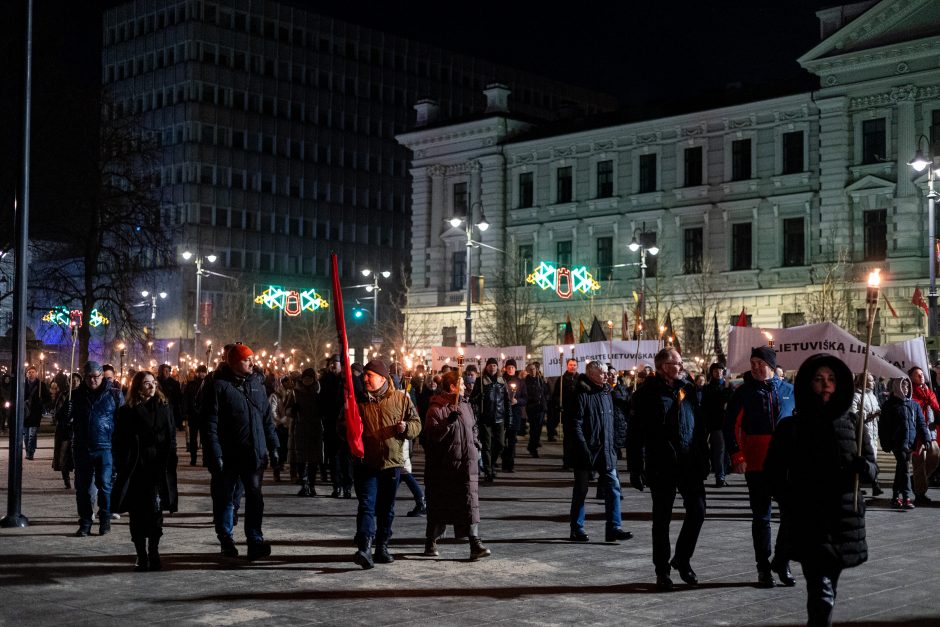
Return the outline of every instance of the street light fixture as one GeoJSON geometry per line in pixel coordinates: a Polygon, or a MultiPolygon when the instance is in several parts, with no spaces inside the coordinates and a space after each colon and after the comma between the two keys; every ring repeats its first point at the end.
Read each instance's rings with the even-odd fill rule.
{"type": "Polygon", "coordinates": [[[367,292],[372,293],[373,303],[373,341],[376,340],[378,331],[377,327],[378,323],[378,303],[379,297],[378,295],[381,290],[379,286],[379,275],[386,279],[390,277],[392,273],[388,270],[380,271],[375,271],[367,268],[360,271],[366,277],[373,276],[373,283],[364,286],[367,292]]]}
{"type": "MultiPolygon", "coordinates": [[[[928,252],[929,280],[928,303],[928,335],[931,339],[937,336],[937,306],[938,298],[936,286],[936,264],[937,260],[935,256],[936,239],[935,226],[935,204],[938,194],[934,187],[934,182],[937,176],[940,176],[940,165],[930,149],[930,143],[926,135],[919,135],[917,142],[917,147],[914,157],[908,164],[917,172],[927,171],[927,190],[926,194],[928,210],[928,252]],[[921,148],[921,139],[929,146],[926,155],[921,148]]],[[[930,349],[930,362],[935,363],[938,356],[938,349],[930,349]]]]}
{"type": "Polygon", "coordinates": [[[453,216],[448,222],[454,228],[459,228],[463,223],[466,237],[466,286],[467,290],[466,303],[465,332],[465,345],[472,345],[472,315],[471,311],[472,293],[472,284],[471,253],[473,245],[480,245],[493,248],[472,239],[474,225],[483,234],[490,226],[484,215],[482,202],[477,201],[468,208],[466,217],[453,216]],[[480,210],[479,220],[475,223],[472,221],[473,211],[478,205],[480,210]]]}
{"type": "MultiPolygon", "coordinates": [[[[656,245],[648,247],[640,243],[642,236],[645,231],[645,223],[643,223],[643,228],[635,228],[631,242],[627,247],[633,252],[640,251],[641,288],[640,311],[640,325],[645,322],[645,305],[646,301],[645,294],[647,265],[646,260],[647,252],[651,255],[656,256],[660,250],[656,245]]],[[[640,334],[642,332],[642,326],[640,326],[640,334]]]]}
{"type": "Polygon", "coordinates": [[[152,338],[156,338],[156,323],[157,301],[158,295],[160,299],[166,299],[168,295],[164,290],[158,293],[154,292],[149,292],[147,289],[140,292],[142,297],[151,299],[151,316],[150,333],[152,338]]]}
{"type": "Polygon", "coordinates": [[[200,333],[199,326],[201,291],[201,280],[204,275],[215,274],[207,270],[203,270],[202,266],[204,261],[211,263],[216,262],[217,256],[213,254],[208,255],[204,258],[200,255],[185,250],[182,254],[183,259],[188,261],[195,256],[196,276],[196,308],[195,321],[193,326],[194,330],[194,354],[199,352],[199,339],[200,333]]]}

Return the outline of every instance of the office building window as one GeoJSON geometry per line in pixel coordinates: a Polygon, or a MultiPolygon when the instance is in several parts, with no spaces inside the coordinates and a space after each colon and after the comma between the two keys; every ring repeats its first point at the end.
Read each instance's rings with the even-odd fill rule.
{"type": "Polygon", "coordinates": [[[518,265],[517,270],[517,281],[519,285],[525,285],[527,275],[532,272],[534,267],[534,262],[533,245],[530,244],[526,245],[521,245],[518,247],[517,260],[518,265]]]}
{"type": "Polygon", "coordinates": [[[731,270],[744,270],[751,269],[752,265],[752,227],[751,223],[738,223],[732,225],[732,249],[731,270]]]}
{"type": "Polygon", "coordinates": [[[797,326],[801,326],[805,324],[805,314],[802,312],[796,312],[792,313],[783,313],[782,320],[783,328],[789,328],[797,326]]]}
{"type": "Polygon", "coordinates": [[[566,167],[561,167],[556,170],[556,203],[572,202],[572,169],[571,165],[566,167]]]}
{"type": "Polygon", "coordinates": [[[647,193],[656,191],[658,185],[657,176],[657,154],[645,154],[639,156],[638,169],[638,180],[637,193],[647,193]]]}
{"type": "Polygon", "coordinates": [[[570,267],[571,263],[572,245],[572,240],[566,240],[564,241],[558,241],[556,245],[556,262],[558,266],[570,267]]]}
{"type": "Polygon", "coordinates": [[[466,264],[466,251],[461,251],[453,253],[452,260],[452,270],[451,291],[458,291],[464,289],[466,285],[465,281],[467,269],[466,264]]]}
{"type": "Polygon", "coordinates": [[[805,221],[803,217],[797,218],[785,219],[783,222],[783,266],[801,266],[805,264],[805,250],[804,235],[805,221]]]}
{"type": "Polygon", "coordinates": [[[453,184],[453,214],[456,216],[466,216],[468,207],[468,186],[466,182],[453,184]]]}
{"type": "Polygon", "coordinates": [[[525,208],[532,207],[534,203],[534,176],[532,172],[525,172],[519,174],[519,208],[525,208]]]}
{"type": "Polygon", "coordinates": [[[684,186],[689,187],[702,185],[703,147],[700,145],[684,149],[684,186]]]}
{"type": "Polygon", "coordinates": [[[597,184],[597,198],[603,198],[611,197],[614,191],[613,182],[613,160],[606,160],[597,162],[596,182],[597,184]]]}
{"type": "Polygon", "coordinates": [[[751,139],[744,139],[732,141],[732,180],[747,180],[752,178],[751,163],[751,139]]]}
{"type": "Polygon", "coordinates": [[[863,121],[862,126],[862,164],[868,164],[877,163],[886,159],[886,118],[880,118],[876,119],[863,121]]]}
{"type": "Polygon", "coordinates": [[[684,246],[683,269],[685,274],[699,274],[702,270],[703,246],[703,228],[698,227],[684,229],[684,246]]]}
{"type": "Polygon", "coordinates": [[[805,172],[804,156],[804,134],[801,130],[794,132],[790,132],[782,134],[782,174],[790,174],[805,172]]]}
{"type": "Polygon", "coordinates": [[[865,261],[880,261],[886,259],[887,247],[887,210],[884,209],[865,211],[863,215],[864,241],[864,257],[865,261]]]}
{"type": "Polygon", "coordinates": [[[613,237],[598,237],[596,241],[596,264],[599,277],[608,279],[611,277],[613,266],[613,237]]]}

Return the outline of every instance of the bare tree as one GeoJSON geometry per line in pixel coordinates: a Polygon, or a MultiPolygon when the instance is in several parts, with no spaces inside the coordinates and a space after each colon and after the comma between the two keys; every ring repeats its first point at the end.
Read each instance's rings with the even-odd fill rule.
{"type": "Polygon", "coordinates": [[[797,303],[798,309],[805,311],[806,322],[810,324],[825,322],[831,322],[851,332],[854,328],[853,280],[848,250],[843,248],[829,261],[813,266],[810,271],[811,280],[815,288],[801,295],[797,303]]]}
{"type": "Polygon", "coordinates": [[[520,275],[517,263],[509,262],[495,278],[494,287],[491,291],[492,296],[485,300],[479,326],[481,336],[488,343],[495,346],[526,346],[529,350],[553,340],[550,321],[544,307],[539,306],[535,297],[536,291],[525,283],[525,277],[520,275]]]}
{"type": "Polygon", "coordinates": [[[713,334],[713,321],[719,310],[720,296],[718,276],[713,262],[710,257],[704,256],[700,263],[690,269],[698,272],[685,275],[678,281],[677,300],[681,303],[677,309],[683,317],[683,333],[684,351],[690,354],[698,354],[702,356],[714,355],[713,342],[709,342],[713,334]]]}

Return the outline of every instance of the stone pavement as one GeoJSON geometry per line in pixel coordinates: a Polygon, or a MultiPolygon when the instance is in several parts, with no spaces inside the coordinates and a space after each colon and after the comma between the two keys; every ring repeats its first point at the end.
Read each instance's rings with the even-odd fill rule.
{"type": "MultiPolygon", "coordinates": [[[[560,471],[560,444],[545,444],[542,458],[532,459],[523,451],[515,474],[502,474],[493,485],[481,486],[481,535],[494,556],[470,563],[467,544],[444,541],[439,559],[422,557],[425,520],[403,516],[413,505],[406,487],[402,485],[392,549],[396,562],[364,572],[352,563],[355,501],[321,496],[330,491],[320,483],[318,498],[297,498],[295,484],[266,482],[264,531],[274,550],[270,559],[252,563],[220,557],[211,524],[207,471],[200,467],[180,466],[181,512],[167,516],[162,548],[165,571],[135,574],[126,517],[115,523],[111,536],[77,538],[74,496],[51,469],[51,436],[43,435],[35,461],[25,461],[23,511],[31,520],[28,529],[0,529],[0,625],[121,625],[151,623],[182,625],[389,625],[568,624],[591,625],[693,625],[802,624],[805,620],[805,593],[799,566],[795,564],[796,588],[756,589],[744,478],[732,475],[730,488],[708,490],[708,515],[693,562],[701,584],[692,590],[678,583],[675,593],[655,593],[651,554],[649,494],[624,487],[624,528],[633,531],[636,538],[618,545],[603,543],[603,504],[589,493],[587,530],[593,540],[585,545],[567,542],[571,476],[560,471]]],[[[887,509],[887,498],[880,498],[868,508],[869,562],[842,575],[835,619],[856,624],[940,624],[938,507],[902,512],[887,509]]],[[[6,503],[7,446],[5,437],[0,459],[0,498],[6,503]]],[[[419,477],[422,458],[419,448],[415,462],[419,477]]]]}

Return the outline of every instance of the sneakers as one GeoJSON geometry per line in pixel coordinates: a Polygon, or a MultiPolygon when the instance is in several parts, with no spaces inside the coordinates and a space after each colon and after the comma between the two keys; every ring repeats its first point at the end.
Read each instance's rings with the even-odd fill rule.
{"type": "Polygon", "coordinates": [[[914,504],[911,500],[910,498],[906,498],[901,506],[903,510],[904,509],[907,510],[911,510],[915,509],[915,505],[914,504]]]}

